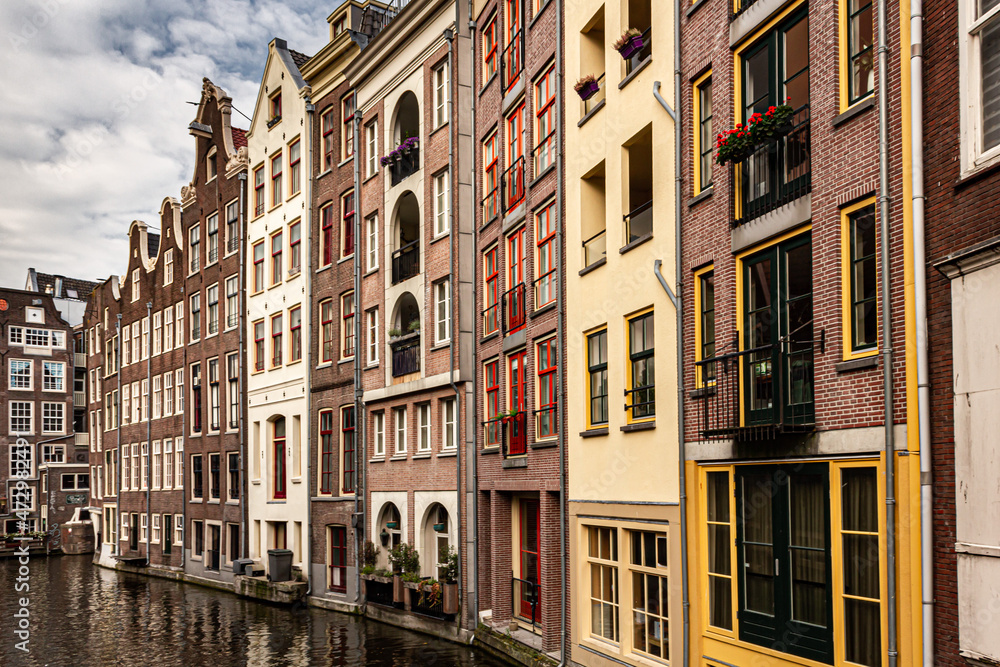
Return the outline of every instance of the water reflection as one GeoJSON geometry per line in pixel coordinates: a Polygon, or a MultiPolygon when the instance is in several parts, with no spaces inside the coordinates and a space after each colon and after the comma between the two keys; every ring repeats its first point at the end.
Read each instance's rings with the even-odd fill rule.
{"type": "Polygon", "coordinates": [[[17,563],[13,558],[0,561],[0,665],[14,667],[168,666],[255,667],[347,666],[368,665],[379,667],[439,666],[498,667],[502,664],[467,648],[414,633],[338,613],[302,607],[292,609],[251,602],[220,591],[106,570],[92,565],[88,556],[31,560],[29,593],[16,593],[17,563]],[[28,655],[15,649],[13,613],[18,609],[18,597],[30,597],[31,633],[28,655]]]}

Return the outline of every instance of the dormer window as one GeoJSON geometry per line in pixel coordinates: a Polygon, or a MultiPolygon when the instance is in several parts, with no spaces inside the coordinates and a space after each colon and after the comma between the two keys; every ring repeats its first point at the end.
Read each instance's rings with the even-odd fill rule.
{"type": "Polygon", "coordinates": [[[206,160],[206,182],[209,182],[215,179],[217,175],[217,151],[216,147],[212,147],[208,153],[206,160]]]}
{"type": "Polygon", "coordinates": [[[334,22],[333,27],[333,37],[335,37],[343,32],[346,28],[346,16],[342,16],[334,22]]]}
{"type": "Polygon", "coordinates": [[[278,123],[281,119],[282,112],[281,109],[281,94],[280,91],[269,98],[269,119],[267,125],[269,129],[278,123]]]}

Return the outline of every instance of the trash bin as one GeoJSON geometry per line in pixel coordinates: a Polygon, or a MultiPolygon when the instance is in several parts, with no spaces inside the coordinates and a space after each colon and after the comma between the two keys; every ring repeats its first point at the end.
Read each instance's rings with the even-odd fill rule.
{"type": "Polygon", "coordinates": [[[291,574],[293,551],[286,549],[268,549],[268,581],[273,582],[280,582],[292,580],[291,574]]]}
{"type": "Polygon", "coordinates": [[[233,561],[233,570],[235,575],[250,575],[252,570],[253,560],[251,559],[237,559],[233,561]]]}

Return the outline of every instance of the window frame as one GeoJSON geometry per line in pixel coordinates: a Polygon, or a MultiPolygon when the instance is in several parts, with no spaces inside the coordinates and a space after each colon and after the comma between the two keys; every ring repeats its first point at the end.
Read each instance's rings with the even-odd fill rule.
{"type": "Polygon", "coordinates": [[[352,125],[356,108],[355,99],[356,101],[355,92],[352,90],[343,96],[340,101],[342,126],[342,148],[341,161],[346,161],[354,156],[353,133],[352,125]]]}
{"type": "Polygon", "coordinates": [[[282,283],[284,279],[283,272],[284,265],[283,260],[283,229],[280,228],[269,236],[271,257],[271,278],[269,287],[274,287],[282,283]]]}
{"type": "MultiPolygon", "coordinates": [[[[629,389],[627,395],[633,399],[626,404],[626,423],[633,423],[655,421],[655,320],[653,308],[649,308],[634,314],[626,318],[626,385],[629,389]],[[652,346],[636,351],[632,350],[633,334],[633,323],[649,318],[653,325],[652,346]],[[635,386],[635,373],[637,364],[650,360],[653,360],[653,384],[635,386]],[[647,397],[652,393],[654,402],[648,407],[634,407],[634,399],[636,395],[644,392],[647,397]]],[[[643,326],[643,339],[647,338],[646,328],[643,326]]]]}
{"type": "Polygon", "coordinates": [[[378,364],[380,359],[379,350],[379,311],[377,307],[367,311],[366,310],[367,332],[366,346],[367,356],[366,362],[368,366],[374,366],[378,364]]]}
{"type": "Polygon", "coordinates": [[[254,363],[253,372],[263,372],[265,368],[266,349],[265,348],[265,319],[262,318],[252,323],[252,333],[254,337],[254,354],[253,359],[254,363]]]}
{"type": "Polygon", "coordinates": [[[288,198],[297,195],[301,190],[301,141],[299,137],[295,137],[288,145],[288,150],[289,162],[288,169],[289,173],[288,194],[288,198]]]}
{"type": "Polygon", "coordinates": [[[861,261],[873,261],[876,275],[880,264],[878,250],[881,243],[878,231],[878,213],[875,197],[869,197],[841,210],[842,235],[841,242],[842,305],[843,314],[842,321],[843,360],[847,360],[870,357],[878,354],[880,346],[881,324],[879,320],[881,287],[876,279],[874,286],[874,296],[857,301],[856,296],[856,277],[855,268],[861,261]],[[875,342],[864,345],[856,345],[858,326],[856,306],[869,301],[873,302],[874,306],[870,316],[875,319],[875,342]],[[867,215],[870,210],[874,241],[871,254],[859,259],[855,255],[855,234],[857,221],[867,215]]]}
{"type": "Polygon", "coordinates": [[[280,148],[276,153],[272,154],[269,158],[271,189],[271,207],[272,209],[284,202],[283,179],[283,152],[280,148]]]}
{"type": "Polygon", "coordinates": [[[534,137],[535,141],[533,166],[535,178],[555,163],[556,103],[555,83],[556,85],[555,66],[554,61],[534,82],[534,137]],[[545,165],[541,164],[542,155],[546,156],[545,165]],[[544,127],[548,127],[548,132],[544,132],[544,127]]]}
{"type": "Polygon", "coordinates": [[[332,265],[334,260],[333,253],[333,223],[332,210],[333,202],[328,202],[320,207],[320,260],[321,268],[332,265]]]}
{"type": "Polygon", "coordinates": [[[378,171],[378,121],[377,118],[365,125],[366,147],[366,179],[375,175],[378,171]]]}
{"type": "Polygon", "coordinates": [[[254,218],[262,216],[266,210],[265,191],[265,181],[264,164],[261,164],[253,169],[254,189],[254,218]]]}
{"type": "Polygon", "coordinates": [[[355,407],[353,404],[340,407],[340,427],[341,473],[340,477],[341,487],[341,495],[355,495],[357,483],[357,433],[355,407]]]}
{"type": "Polygon", "coordinates": [[[334,409],[321,409],[318,416],[318,428],[320,436],[319,460],[319,494],[332,496],[334,492],[333,485],[336,473],[334,466],[334,460],[336,455],[333,437],[334,409]]]}
{"type": "Polygon", "coordinates": [[[289,237],[289,262],[288,275],[291,276],[301,273],[302,264],[301,261],[301,220],[297,220],[288,225],[289,237]]]}
{"type": "Polygon", "coordinates": [[[556,228],[558,223],[555,218],[555,202],[552,201],[534,212],[535,223],[536,269],[537,276],[534,282],[536,286],[534,297],[534,310],[537,311],[556,302],[559,287],[555,250],[555,240],[556,228]],[[549,298],[545,299],[542,295],[543,291],[547,292],[549,298]]]}
{"type": "Polygon", "coordinates": [[[291,364],[302,360],[302,337],[301,333],[302,327],[301,319],[302,311],[301,306],[297,305],[289,309],[289,358],[288,363],[291,364]]]}
{"type": "Polygon", "coordinates": [[[333,363],[333,353],[336,346],[334,328],[334,319],[333,298],[327,298],[319,302],[320,325],[319,348],[321,363],[333,363]]]}
{"type": "Polygon", "coordinates": [[[341,360],[353,359],[356,353],[355,322],[357,307],[354,297],[354,290],[343,293],[340,299],[342,326],[341,344],[341,360]]]}
{"type": "MultiPolygon", "coordinates": [[[[714,263],[700,268],[693,273],[694,299],[694,304],[697,313],[694,324],[694,360],[696,364],[704,359],[714,357],[716,353],[715,339],[714,276],[714,263]],[[711,345],[713,354],[709,357],[705,357],[709,343],[705,342],[706,320],[706,310],[704,301],[706,294],[706,284],[710,278],[712,282],[713,307],[712,312],[713,333],[711,345]]],[[[695,384],[697,388],[714,385],[715,381],[714,373],[707,377],[704,371],[704,367],[695,365],[695,384]]]]}
{"type": "Polygon", "coordinates": [[[378,213],[366,218],[367,262],[366,273],[379,269],[378,244],[378,213]]]}
{"type": "Polygon", "coordinates": [[[703,96],[707,89],[710,99],[714,94],[712,75],[713,70],[709,69],[692,83],[693,123],[697,126],[692,129],[693,153],[692,157],[693,173],[693,197],[712,188],[714,175],[714,143],[713,124],[714,99],[710,100],[713,106],[706,118],[703,114],[704,106],[703,96]],[[708,179],[704,180],[705,173],[702,164],[707,154],[709,158],[710,173],[708,179]],[[703,144],[707,136],[708,143],[707,148],[703,144]]]}
{"type": "Polygon", "coordinates": [[[340,251],[340,259],[343,260],[354,256],[356,249],[355,229],[356,205],[356,198],[353,188],[343,194],[340,199],[341,203],[342,223],[341,237],[342,241],[340,251]]]}
{"type": "Polygon", "coordinates": [[[610,421],[610,405],[608,387],[608,348],[607,343],[608,329],[606,324],[585,334],[587,357],[587,394],[588,398],[587,407],[587,430],[598,428],[608,428],[610,421]],[[603,373],[603,382],[606,393],[598,396],[592,395],[594,376],[599,373],[603,373]],[[604,404],[604,411],[607,418],[603,421],[594,421],[594,401],[603,399],[604,404]],[[593,339],[598,339],[598,350],[603,353],[603,361],[593,362],[591,355],[592,350],[591,343],[593,339]]]}
{"type": "Polygon", "coordinates": [[[450,75],[447,59],[432,68],[432,95],[433,107],[432,107],[434,123],[433,129],[438,129],[449,122],[449,106],[451,95],[450,75]]]}
{"type": "Polygon", "coordinates": [[[494,13],[487,22],[485,27],[482,32],[482,41],[481,45],[482,53],[482,79],[485,86],[498,72],[499,57],[497,33],[497,12],[494,13]]]}
{"type": "Polygon", "coordinates": [[[270,320],[271,354],[270,368],[277,368],[283,366],[283,336],[284,332],[283,321],[284,312],[279,312],[271,315],[270,320]]]}
{"type": "Polygon", "coordinates": [[[450,344],[452,339],[451,304],[451,284],[450,277],[433,284],[435,323],[434,333],[436,346],[450,344]]]}
{"type": "Polygon", "coordinates": [[[970,74],[959,78],[961,117],[960,115],[961,175],[965,176],[984,168],[1000,159],[1000,143],[989,148],[984,147],[982,71],[982,58],[981,47],[983,30],[996,26],[1000,18],[1000,9],[994,7],[982,16],[977,16],[978,4],[975,0],[958,0],[959,49],[959,71],[970,74]]]}
{"type": "Polygon", "coordinates": [[[485,308],[483,312],[483,334],[484,338],[500,331],[500,299],[501,295],[499,279],[499,244],[495,243],[483,252],[484,300],[485,308]]]}
{"type": "Polygon", "coordinates": [[[264,239],[260,239],[252,244],[253,280],[253,285],[252,294],[257,294],[263,292],[265,288],[265,269],[264,265],[266,248],[264,239]],[[260,250],[258,254],[258,247],[260,250]]]}
{"type": "Polygon", "coordinates": [[[537,342],[535,348],[536,374],[535,401],[536,405],[535,414],[535,440],[547,440],[559,438],[558,385],[558,348],[556,336],[552,336],[537,342]],[[542,428],[544,414],[549,414],[548,421],[550,425],[549,432],[542,428]],[[549,385],[547,391],[542,389],[545,384],[549,385]]]}
{"type": "Polygon", "coordinates": [[[330,104],[320,115],[321,134],[324,172],[331,170],[335,163],[333,159],[334,143],[334,131],[333,114],[334,108],[330,104]]]}
{"type": "Polygon", "coordinates": [[[394,443],[394,456],[406,455],[408,446],[407,437],[408,428],[407,421],[407,405],[394,407],[393,411],[394,443]]]}

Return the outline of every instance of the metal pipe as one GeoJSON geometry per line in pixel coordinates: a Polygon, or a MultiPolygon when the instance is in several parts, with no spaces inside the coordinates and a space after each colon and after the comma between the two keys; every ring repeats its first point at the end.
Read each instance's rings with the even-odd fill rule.
{"type": "MultiPolygon", "coordinates": [[[[147,468],[146,473],[146,510],[147,526],[145,542],[147,563],[150,558],[149,546],[150,542],[151,522],[150,499],[152,462],[151,433],[152,412],[151,407],[152,393],[151,370],[151,338],[147,338],[146,354],[147,368],[147,373],[146,414],[147,420],[146,461],[147,468]]],[[[147,302],[147,318],[152,326],[151,315],[152,302],[147,302]]]]}
{"type": "Polygon", "coordinates": [[[248,524],[247,482],[245,471],[248,464],[245,449],[245,416],[243,408],[246,392],[245,386],[247,367],[244,346],[246,315],[245,290],[245,267],[244,256],[247,234],[244,229],[244,215],[243,200],[245,193],[247,174],[245,170],[238,173],[239,193],[237,202],[238,212],[238,227],[240,231],[239,254],[239,310],[238,322],[239,358],[239,397],[238,408],[239,455],[240,463],[239,474],[240,498],[240,520],[241,524],[240,537],[240,558],[246,558],[248,554],[248,545],[246,535],[248,524]]]}
{"type": "MultiPolygon", "coordinates": [[[[115,355],[117,383],[117,393],[115,401],[115,427],[117,435],[117,451],[118,463],[116,473],[117,483],[116,500],[118,511],[116,531],[120,529],[121,521],[122,500],[121,493],[122,482],[121,475],[122,467],[120,411],[121,407],[121,377],[120,350],[121,322],[122,316],[120,312],[116,316],[116,334],[114,340],[115,355]]],[[[115,541],[115,555],[121,555],[121,534],[115,541]]]]}
{"type": "MultiPolygon", "coordinates": [[[[308,546],[303,555],[306,566],[307,581],[306,604],[313,588],[312,561],[311,517],[312,504],[310,491],[312,482],[311,471],[312,452],[310,448],[312,424],[312,405],[310,375],[312,367],[311,360],[311,342],[304,349],[305,374],[304,381],[306,382],[305,437],[300,436],[300,458],[305,451],[306,503],[306,522],[304,528],[306,542],[308,546]]],[[[305,200],[306,204],[305,221],[306,236],[305,243],[305,257],[300,259],[305,268],[302,274],[304,282],[306,310],[309,321],[308,331],[312,331],[311,321],[312,311],[311,249],[312,241],[311,227],[312,219],[312,192],[314,170],[312,166],[312,126],[315,106],[307,94],[304,99],[307,118],[305,123],[306,145],[311,157],[307,162],[309,170],[309,177],[306,182],[305,200]]]]}
{"type": "MultiPolygon", "coordinates": [[[[355,434],[360,434],[360,442],[355,445],[355,472],[361,467],[366,467],[366,428],[358,428],[358,424],[367,425],[362,385],[362,363],[360,345],[361,339],[361,316],[359,306],[360,302],[362,266],[360,247],[362,237],[359,211],[361,207],[361,168],[359,156],[355,154],[353,169],[355,206],[354,227],[355,248],[353,264],[354,301],[355,305],[354,330],[355,347],[354,364],[354,388],[355,434]],[[358,462],[358,452],[362,452],[360,466],[358,462]]],[[[362,491],[355,479],[354,503],[355,531],[354,549],[356,577],[355,603],[361,603],[361,566],[362,540],[364,533],[364,522],[358,518],[359,510],[359,495],[362,491]]],[[[355,91],[355,109],[352,126],[353,143],[356,152],[360,144],[360,127],[362,116],[355,91]]]]}
{"type": "Polygon", "coordinates": [[[896,557],[896,526],[894,414],[892,370],[893,366],[890,286],[889,219],[889,177],[888,78],[887,15],[886,0],[877,0],[878,52],[878,83],[879,181],[878,201],[880,228],[880,259],[881,321],[883,336],[882,362],[884,403],[886,493],[886,529],[888,638],[887,642],[888,666],[895,667],[897,662],[896,557]]]}
{"type": "MultiPolygon", "coordinates": [[[[182,505],[182,539],[180,544],[181,552],[181,569],[184,570],[186,566],[186,552],[185,544],[187,537],[187,522],[186,518],[187,502],[187,487],[188,477],[185,470],[186,455],[183,451],[180,462],[182,484],[181,489],[182,505]]],[[[182,435],[180,439],[183,446],[187,431],[187,409],[183,409],[182,414],[182,435]]],[[[181,372],[183,376],[187,374],[187,345],[182,343],[183,347],[181,372]]],[[[181,288],[181,301],[183,307],[187,297],[186,284],[182,283],[181,288]]],[[[175,340],[185,335],[183,329],[176,331],[176,318],[175,321],[175,340]]],[[[174,449],[176,458],[177,446],[177,438],[175,438],[174,449]]],[[[183,251],[183,245],[178,241],[178,245],[183,251]]],[[[175,460],[175,477],[177,472],[175,460]]],[[[183,397],[185,392],[181,392],[183,397]]]]}
{"type": "Polygon", "coordinates": [[[559,444],[559,515],[560,537],[560,667],[568,664],[568,621],[567,614],[568,562],[569,554],[567,528],[566,465],[568,434],[566,397],[567,389],[565,359],[566,341],[565,323],[566,315],[563,294],[565,287],[564,218],[564,149],[565,145],[564,126],[565,82],[563,58],[564,45],[563,2],[556,5],[556,45],[555,64],[557,97],[556,102],[556,234],[554,252],[555,267],[559,267],[560,283],[556,292],[557,306],[557,366],[562,386],[562,400],[558,401],[560,431],[559,444]]]}
{"type": "Polygon", "coordinates": [[[920,537],[921,565],[922,624],[923,628],[922,661],[925,666],[933,667],[935,645],[934,641],[933,488],[930,423],[930,386],[928,362],[927,290],[926,275],[924,175],[923,154],[923,117],[922,96],[923,92],[922,55],[923,11],[922,0],[910,0],[910,97],[912,220],[916,350],[918,397],[918,423],[921,533],[920,537]]]}
{"type": "MultiPolygon", "coordinates": [[[[472,558],[477,574],[479,570],[478,492],[478,457],[474,447],[471,457],[472,483],[472,558]]],[[[472,0],[467,4],[467,25],[470,35],[470,62],[476,63],[476,40],[474,36],[477,29],[476,23],[472,17],[472,0]]],[[[474,627],[478,627],[480,610],[479,588],[477,580],[473,589],[473,610],[474,627]]],[[[479,376],[477,363],[472,374],[472,398],[473,421],[475,425],[475,402],[478,396],[479,376]]],[[[474,142],[476,127],[476,103],[477,95],[473,94],[470,96],[471,118],[471,125],[474,142]]],[[[477,259],[472,265],[473,285],[478,284],[478,277],[479,263],[477,259]]],[[[471,186],[473,202],[479,201],[476,195],[478,179],[473,177],[471,186]]],[[[473,248],[478,248],[478,232],[477,225],[473,224],[473,248]]],[[[478,317],[474,311],[473,318],[478,317]]]]}

